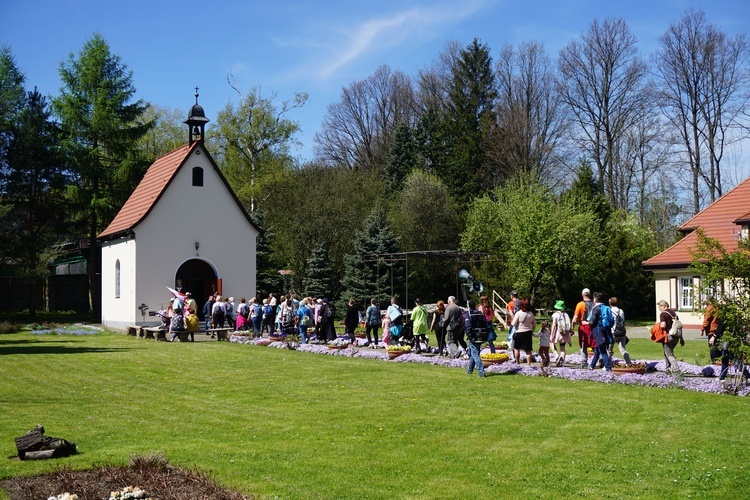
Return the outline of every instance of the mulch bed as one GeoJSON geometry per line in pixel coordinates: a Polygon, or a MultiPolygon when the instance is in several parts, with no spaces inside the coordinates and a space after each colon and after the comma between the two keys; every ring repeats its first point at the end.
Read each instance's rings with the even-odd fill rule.
{"type": "Polygon", "coordinates": [[[80,500],[97,500],[108,499],[112,491],[119,491],[128,486],[140,487],[153,499],[166,500],[198,499],[243,500],[251,498],[216,485],[202,472],[195,470],[187,470],[170,466],[163,460],[143,459],[137,457],[131,460],[130,466],[104,466],[92,470],[76,471],[65,469],[42,475],[30,477],[21,477],[0,481],[0,486],[6,490],[12,500],[32,500],[44,499],[64,493],[76,494],[80,500]]]}

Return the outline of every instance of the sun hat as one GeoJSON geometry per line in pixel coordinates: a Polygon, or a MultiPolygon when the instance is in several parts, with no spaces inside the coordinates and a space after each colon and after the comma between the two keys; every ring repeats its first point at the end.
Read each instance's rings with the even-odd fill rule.
{"type": "Polygon", "coordinates": [[[565,305],[563,300],[559,300],[555,303],[554,308],[554,309],[559,310],[563,310],[565,309],[565,305]]]}

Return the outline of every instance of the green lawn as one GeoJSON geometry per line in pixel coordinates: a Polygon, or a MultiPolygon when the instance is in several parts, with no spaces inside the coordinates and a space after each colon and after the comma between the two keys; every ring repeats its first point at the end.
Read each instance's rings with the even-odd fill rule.
{"type": "MultiPolygon", "coordinates": [[[[211,342],[189,344],[148,341],[117,334],[83,336],[16,334],[0,335],[0,415],[0,445],[6,457],[16,454],[13,439],[41,423],[49,435],[75,441],[81,454],[53,461],[4,461],[0,478],[43,472],[55,467],[89,468],[104,462],[124,465],[133,454],[161,453],[174,465],[201,468],[221,484],[249,494],[290,498],[385,498],[389,497],[488,498],[557,498],[571,496],[591,498],[746,498],[750,493],[748,480],[750,434],[746,424],[750,399],[692,392],[508,375],[480,379],[459,369],[327,356],[262,347],[211,342]]],[[[636,358],[660,359],[661,347],[646,340],[634,340],[629,347],[636,358]]],[[[692,341],[676,354],[686,361],[705,349],[705,342],[692,341]]]]}

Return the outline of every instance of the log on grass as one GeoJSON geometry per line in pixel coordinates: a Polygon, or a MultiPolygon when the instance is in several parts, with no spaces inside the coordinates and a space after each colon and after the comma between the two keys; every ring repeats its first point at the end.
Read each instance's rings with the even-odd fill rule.
{"type": "Polygon", "coordinates": [[[39,425],[23,436],[14,438],[20,460],[31,459],[35,459],[70,456],[77,453],[75,444],[64,439],[56,438],[44,435],[44,427],[39,425]]]}

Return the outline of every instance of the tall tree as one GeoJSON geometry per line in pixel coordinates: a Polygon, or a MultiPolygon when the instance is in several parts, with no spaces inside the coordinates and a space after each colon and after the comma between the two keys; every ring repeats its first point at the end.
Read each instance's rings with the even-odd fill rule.
{"type": "Polygon", "coordinates": [[[344,276],[342,280],[343,293],[342,298],[346,299],[353,298],[361,304],[366,303],[367,299],[376,298],[379,304],[385,305],[392,290],[392,283],[401,283],[401,274],[402,266],[382,259],[374,258],[374,254],[390,253],[399,252],[399,246],[395,236],[389,227],[385,211],[379,206],[375,206],[365,220],[361,229],[355,233],[353,244],[353,253],[346,255],[344,262],[344,276]]]}
{"type": "Polygon", "coordinates": [[[489,47],[475,39],[461,51],[449,89],[449,110],[453,134],[452,148],[454,152],[450,173],[446,178],[454,194],[463,205],[474,197],[486,192],[487,180],[494,176],[488,161],[487,151],[488,139],[496,123],[494,108],[497,94],[489,47]]]}
{"type": "Polygon", "coordinates": [[[677,23],[673,23],[660,39],[660,46],[653,58],[655,67],[660,79],[660,104],[673,127],[678,132],[690,172],[690,181],[689,191],[693,193],[691,210],[696,214],[703,206],[701,183],[709,189],[706,203],[715,201],[723,193],[721,164],[726,146],[732,139],[732,129],[739,130],[740,121],[747,109],[750,74],[748,70],[748,45],[744,34],[731,38],[707,20],[704,11],[689,9],[677,23]]]}
{"type": "Polygon", "coordinates": [[[274,104],[275,94],[267,98],[261,96],[260,89],[254,88],[245,96],[234,84],[229,83],[239,96],[239,102],[236,106],[230,102],[220,113],[209,134],[214,136],[210,139],[216,146],[217,158],[225,175],[242,202],[247,205],[251,212],[260,207],[268,195],[267,187],[287,169],[294,167],[294,159],[291,153],[292,148],[300,144],[295,136],[300,130],[299,123],[289,118],[288,114],[295,109],[303,107],[309,97],[304,93],[297,93],[292,100],[282,101],[279,107],[274,104]]]}
{"type": "Polygon", "coordinates": [[[138,154],[137,143],[152,126],[151,122],[139,121],[148,106],[141,100],[134,100],[136,90],[133,83],[132,73],[117,55],[113,54],[101,34],[95,33],[84,45],[76,58],[72,53],[60,66],[61,94],[51,102],[56,115],[60,118],[63,134],[63,143],[69,163],[68,168],[75,176],[68,193],[79,208],[84,227],[79,234],[87,235],[90,243],[89,276],[92,309],[96,317],[100,313],[99,278],[100,258],[96,240],[97,235],[109,222],[130,194],[148,165],[138,154]]]}
{"type": "Polygon", "coordinates": [[[400,123],[412,124],[414,115],[414,98],[411,79],[401,71],[392,71],[386,64],[377,68],[376,72],[366,79],[351,84],[343,88],[340,101],[329,105],[320,131],[316,133],[314,139],[316,156],[327,165],[359,169],[383,171],[390,143],[400,123]]]}
{"type": "Polygon", "coordinates": [[[9,46],[5,45],[0,48],[0,168],[5,168],[6,162],[7,149],[13,137],[12,131],[25,102],[25,76],[18,67],[14,56],[9,46]]]}
{"type": "Polygon", "coordinates": [[[12,127],[12,139],[8,147],[6,168],[0,169],[0,191],[6,201],[10,202],[12,209],[9,216],[1,221],[5,263],[11,263],[17,276],[26,278],[30,316],[35,316],[39,278],[47,274],[46,266],[53,255],[53,247],[60,241],[67,210],[61,201],[67,180],[60,160],[57,124],[53,122],[45,98],[36,90],[27,93],[25,105],[12,127]]]}
{"type": "Polygon", "coordinates": [[[402,123],[397,127],[393,141],[391,144],[390,149],[385,166],[384,177],[385,187],[387,193],[394,193],[399,191],[404,180],[411,171],[420,166],[420,159],[417,142],[411,129],[408,124],[402,123]]]}
{"type": "Polygon", "coordinates": [[[488,252],[499,258],[491,275],[507,277],[501,285],[503,289],[516,288],[533,302],[538,301],[548,304],[556,297],[564,296],[565,289],[561,285],[566,282],[589,283],[592,276],[599,273],[595,259],[581,259],[581,249],[586,248],[586,255],[598,255],[603,242],[599,238],[599,232],[590,228],[598,226],[598,219],[591,207],[581,200],[571,197],[558,197],[538,179],[528,175],[515,177],[503,186],[497,188],[489,195],[476,199],[468,210],[466,230],[462,235],[462,247],[466,250],[488,252]]]}
{"type": "Polygon", "coordinates": [[[627,134],[646,114],[648,94],[646,84],[647,66],[638,54],[636,39],[623,19],[607,19],[602,22],[595,20],[579,40],[574,40],[560,51],[558,63],[561,77],[559,85],[563,98],[576,120],[580,132],[576,140],[596,165],[598,179],[613,207],[627,209],[631,201],[626,197],[627,187],[631,180],[619,154],[627,134]]]}
{"type": "Polygon", "coordinates": [[[333,277],[327,250],[321,242],[312,252],[307,262],[307,268],[304,276],[302,282],[304,293],[309,296],[320,298],[330,295],[332,288],[332,283],[333,277]]]}
{"type": "Polygon", "coordinates": [[[542,177],[556,178],[564,161],[562,153],[567,121],[561,97],[555,86],[556,76],[554,68],[541,43],[523,43],[516,49],[511,45],[507,45],[501,50],[496,71],[498,86],[498,102],[497,111],[499,127],[497,137],[490,147],[491,153],[505,175],[511,175],[517,170],[531,172],[542,177]]]}

